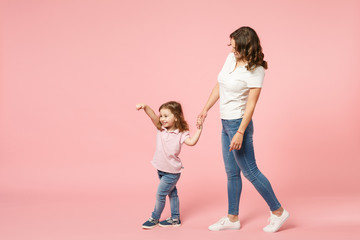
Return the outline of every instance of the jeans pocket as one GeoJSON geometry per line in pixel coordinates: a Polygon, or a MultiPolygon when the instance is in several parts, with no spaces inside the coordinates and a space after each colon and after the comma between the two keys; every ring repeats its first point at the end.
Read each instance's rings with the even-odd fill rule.
{"type": "Polygon", "coordinates": [[[236,131],[239,127],[241,123],[242,119],[235,119],[233,120],[229,120],[229,127],[232,129],[236,129],[236,131]]]}

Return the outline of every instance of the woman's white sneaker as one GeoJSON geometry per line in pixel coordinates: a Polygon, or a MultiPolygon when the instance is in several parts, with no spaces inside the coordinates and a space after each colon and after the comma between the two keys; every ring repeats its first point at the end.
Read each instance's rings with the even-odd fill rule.
{"type": "Polygon", "coordinates": [[[289,216],[289,212],[287,212],[284,208],[284,210],[281,216],[279,216],[279,217],[275,215],[270,211],[270,218],[268,219],[269,223],[269,224],[262,229],[266,232],[275,232],[279,230],[279,229],[284,223],[288,218],[289,216]]]}
{"type": "Polygon", "coordinates": [[[229,230],[236,230],[240,229],[240,224],[239,220],[235,222],[231,222],[228,217],[224,217],[219,220],[219,221],[212,225],[207,228],[212,231],[229,230]]]}

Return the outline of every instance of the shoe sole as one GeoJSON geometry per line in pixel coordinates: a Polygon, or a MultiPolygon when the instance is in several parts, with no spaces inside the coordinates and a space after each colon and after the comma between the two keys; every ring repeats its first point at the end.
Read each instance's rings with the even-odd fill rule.
{"type": "Polygon", "coordinates": [[[207,228],[211,231],[220,231],[235,230],[240,230],[240,227],[235,227],[237,228],[226,228],[215,230],[211,230],[213,229],[207,228]]]}
{"type": "Polygon", "coordinates": [[[142,226],[143,229],[151,229],[159,225],[160,224],[157,224],[153,226],[142,226]]]}
{"type": "Polygon", "coordinates": [[[164,228],[169,227],[180,227],[181,225],[182,224],[172,225],[163,225],[159,224],[160,227],[166,227],[164,228]]]}

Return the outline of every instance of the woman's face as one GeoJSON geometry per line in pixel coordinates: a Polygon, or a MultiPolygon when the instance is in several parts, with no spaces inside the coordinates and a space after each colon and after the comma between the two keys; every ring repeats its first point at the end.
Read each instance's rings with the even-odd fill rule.
{"type": "Polygon", "coordinates": [[[232,37],[231,39],[230,42],[232,49],[231,53],[232,52],[233,52],[236,58],[240,58],[240,54],[236,51],[236,47],[234,46],[236,46],[235,41],[232,37]]]}

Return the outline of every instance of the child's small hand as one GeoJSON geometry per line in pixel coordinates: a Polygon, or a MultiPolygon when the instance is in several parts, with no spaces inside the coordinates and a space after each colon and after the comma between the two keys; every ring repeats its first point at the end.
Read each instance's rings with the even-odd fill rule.
{"type": "Polygon", "coordinates": [[[145,104],[141,103],[140,104],[136,104],[136,108],[137,110],[144,109],[145,108],[145,104]]]}

